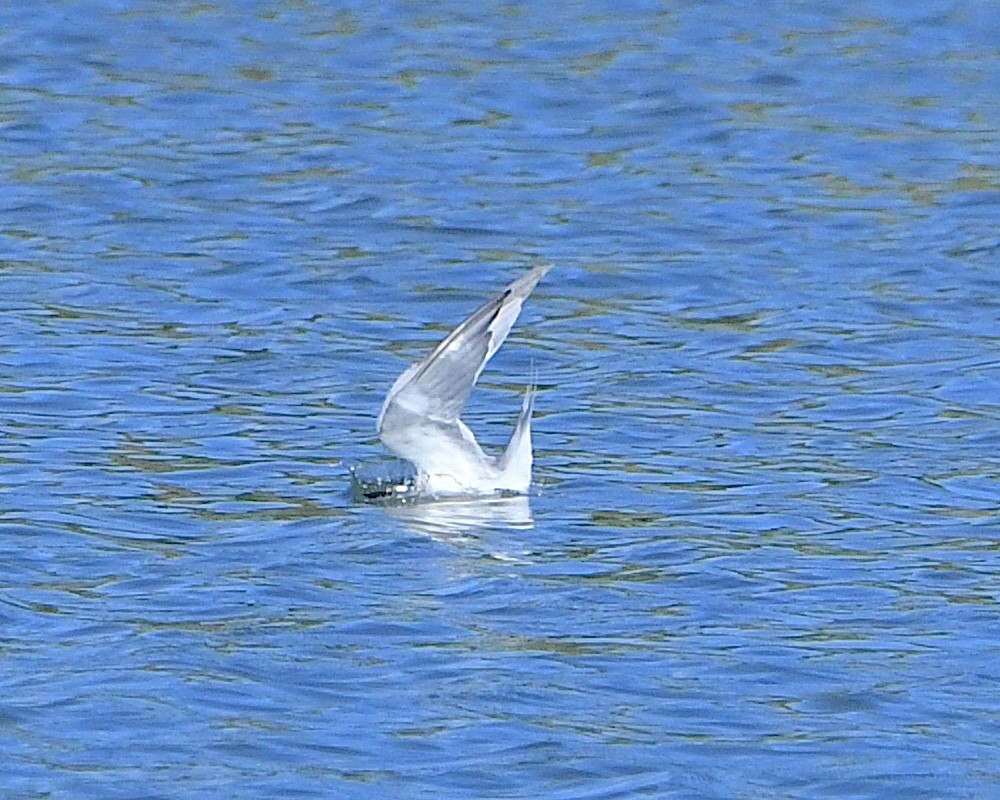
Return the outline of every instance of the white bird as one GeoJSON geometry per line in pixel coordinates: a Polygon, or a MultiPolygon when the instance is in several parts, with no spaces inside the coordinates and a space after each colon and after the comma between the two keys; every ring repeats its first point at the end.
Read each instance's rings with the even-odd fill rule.
{"type": "Polygon", "coordinates": [[[425,359],[412,365],[401,374],[388,393],[378,418],[376,428],[381,441],[396,455],[412,463],[417,471],[417,491],[431,495],[486,495],[500,492],[527,493],[530,485],[533,460],[530,427],[535,387],[528,387],[518,419],[505,451],[499,457],[484,453],[471,431],[460,419],[460,414],[485,364],[502,345],[519,314],[524,301],[552,265],[534,268],[483,305],[448,335],[425,359]]]}

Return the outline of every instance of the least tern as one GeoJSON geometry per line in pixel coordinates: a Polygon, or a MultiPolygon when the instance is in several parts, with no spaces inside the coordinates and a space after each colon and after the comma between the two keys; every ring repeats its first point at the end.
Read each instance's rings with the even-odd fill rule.
{"type": "Polygon", "coordinates": [[[524,301],[552,265],[534,268],[489,300],[456,328],[423,360],[412,365],[401,374],[389,391],[379,414],[376,427],[380,439],[391,452],[413,464],[417,472],[416,491],[433,496],[478,496],[502,493],[526,494],[530,485],[533,459],[530,428],[535,387],[528,387],[513,433],[503,453],[497,456],[483,452],[471,430],[458,418],[484,366],[502,345],[520,312],[524,301]]]}

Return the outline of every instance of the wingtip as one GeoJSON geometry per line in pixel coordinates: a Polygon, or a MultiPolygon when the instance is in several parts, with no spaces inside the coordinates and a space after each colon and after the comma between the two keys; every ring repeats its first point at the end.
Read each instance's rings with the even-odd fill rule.
{"type": "Polygon", "coordinates": [[[526,297],[533,291],[535,287],[545,274],[555,266],[554,264],[544,264],[532,269],[510,284],[507,291],[521,297],[526,297]]]}
{"type": "Polygon", "coordinates": [[[555,267],[555,263],[546,263],[533,268],[529,274],[532,275],[535,284],[543,278],[549,271],[555,267]]]}

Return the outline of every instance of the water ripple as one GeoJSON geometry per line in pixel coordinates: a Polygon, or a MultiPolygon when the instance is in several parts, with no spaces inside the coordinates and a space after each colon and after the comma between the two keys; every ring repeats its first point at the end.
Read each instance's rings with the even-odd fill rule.
{"type": "Polygon", "coordinates": [[[0,739],[7,796],[133,797],[138,784],[151,796],[526,797],[988,797],[995,786],[996,583],[998,306],[995,16],[895,3],[840,9],[705,5],[624,13],[594,5],[435,9],[96,3],[81,18],[49,4],[0,11],[0,162],[0,562],[0,739]],[[380,453],[372,420],[393,378],[491,291],[540,258],[557,264],[471,400],[468,421],[484,442],[502,445],[524,384],[537,374],[536,493],[512,502],[390,509],[351,504],[348,465],[380,453]]]}

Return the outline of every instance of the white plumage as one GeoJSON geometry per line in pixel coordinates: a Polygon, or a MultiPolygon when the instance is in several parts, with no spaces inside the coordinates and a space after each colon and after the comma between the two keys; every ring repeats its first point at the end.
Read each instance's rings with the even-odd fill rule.
{"type": "Polygon", "coordinates": [[[487,362],[502,345],[519,314],[523,303],[551,266],[542,266],[524,275],[488,301],[456,328],[423,360],[410,366],[397,379],[388,393],[378,418],[377,429],[380,439],[394,454],[411,462],[418,471],[418,490],[435,495],[481,495],[502,492],[527,493],[531,482],[532,452],[530,428],[534,388],[527,390],[519,417],[505,451],[498,457],[484,452],[469,429],[459,417],[475,383],[487,362]]]}

